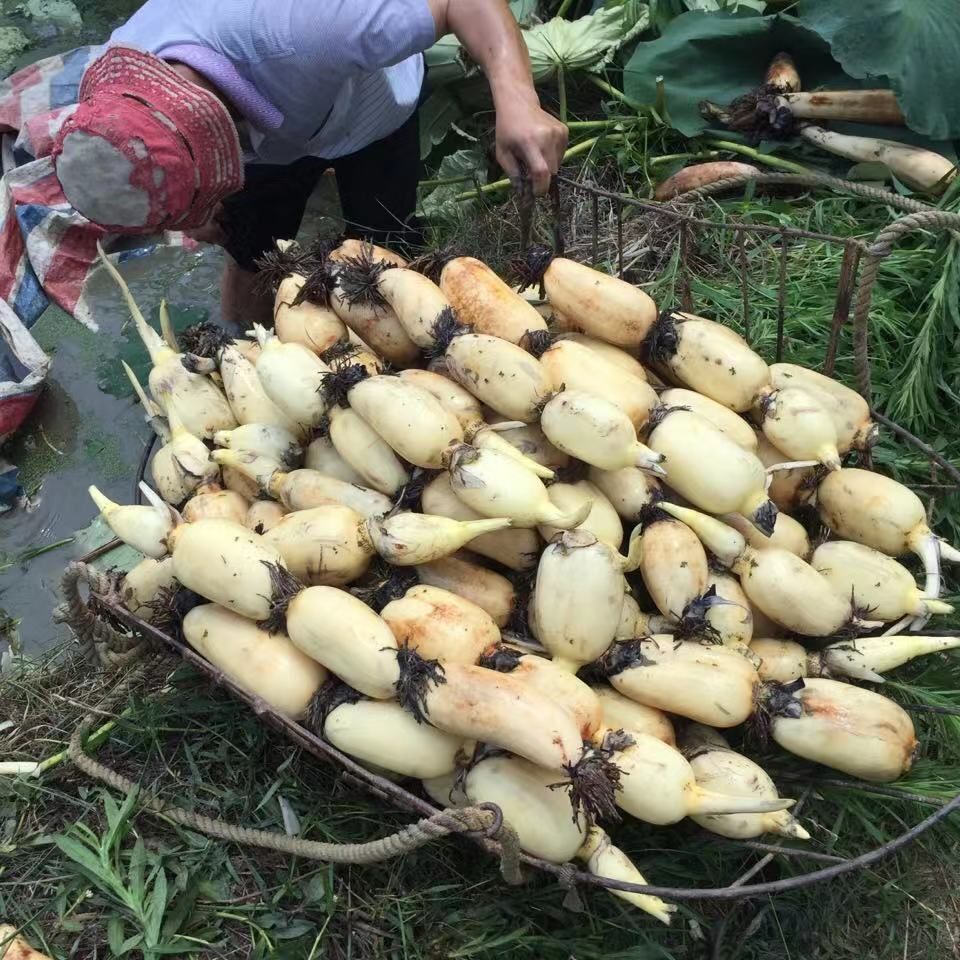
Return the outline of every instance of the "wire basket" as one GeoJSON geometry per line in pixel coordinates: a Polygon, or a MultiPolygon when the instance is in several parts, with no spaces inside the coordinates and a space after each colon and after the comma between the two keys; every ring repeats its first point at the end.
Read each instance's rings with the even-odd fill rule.
{"type": "MultiPolygon", "coordinates": [[[[553,193],[555,247],[564,245],[559,228],[561,202],[573,198],[591,205],[590,247],[594,263],[615,261],[621,276],[625,270],[624,213],[628,208],[669,223],[679,265],[679,298],[683,309],[692,310],[689,280],[697,269],[692,252],[715,231],[721,236],[725,251],[736,251],[734,262],[741,275],[741,321],[748,340],[752,334],[748,245],[765,244],[777,246],[779,261],[779,286],[775,358],[778,362],[784,354],[785,289],[790,251],[809,241],[830,245],[840,262],[833,313],[824,353],[823,373],[834,374],[841,331],[852,322],[854,365],[857,389],[870,400],[870,308],[879,266],[898,241],[917,231],[960,230],[960,216],[865,186],[818,176],[762,174],[723,181],[667,204],[652,203],[558,176],[553,193]],[[749,185],[827,187],[877,200],[906,212],[868,242],[797,229],[727,219],[721,223],[698,215],[693,203],[713,193],[749,185]],[[614,218],[616,241],[611,256],[600,257],[600,217],[614,218]]],[[[781,893],[861,870],[895,853],[960,808],[960,793],[947,802],[913,796],[895,788],[857,782],[856,789],[879,796],[900,798],[938,807],[925,819],[887,843],[849,859],[811,849],[754,841],[729,841],[772,857],[804,858],[817,866],[808,872],[768,882],[749,883],[760,867],[755,866],[726,886],[710,888],[665,887],[610,880],[524,854],[521,862],[561,881],[564,886],[583,885],[657,896],[674,901],[733,901],[781,893]]],[[[345,778],[399,809],[425,818],[438,814],[438,807],[403,786],[373,774],[299,723],[279,713],[258,698],[246,692],[183,642],[136,617],[120,605],[115,595],[92,593],[88,604],[93,613],[123,624],[131,633],[128,643],[144,642],[178,655],[247,705],[266,723],[315,757],[340,767],[345,778]]],[[[873,409],[873,416],[899,440],[922,454],[940,475],[949,478],[948,488],[960,489],[960,470],[916,436],[873,409]]],[[[521,201],[521,239],[524,246],[529,239],[533,204],[521,201]]],[[[488,833],[467,835],[492,856],[500,851],[488,833]]],[[[83,559],[90,560],[111,548],[109,544],[83,559]]],[[[836,780],[818,779],[816,783],[848,785],[836,780]]],[[[934,712],[953,713],[950,708],[926,707],[934,712]]],[[[146,466],[148,451],[141,464],[140,475],[146,466]]]]}

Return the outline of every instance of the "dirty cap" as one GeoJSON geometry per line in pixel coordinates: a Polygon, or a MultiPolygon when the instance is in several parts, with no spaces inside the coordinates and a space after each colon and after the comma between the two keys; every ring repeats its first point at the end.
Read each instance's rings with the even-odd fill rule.
{"type": "Polygon", "coordinates": [[[183,78],[163,60],[131,47],[113,46],[87,68],[81,82],[78,107],[59,131],[52,152],[57,176],[69,203],[89,220],[113,232],[131,234],[196,228],[208,222],[219,201],[243,187],[242,157],[236,128],[224,104],[212,93],[183,78]]]}

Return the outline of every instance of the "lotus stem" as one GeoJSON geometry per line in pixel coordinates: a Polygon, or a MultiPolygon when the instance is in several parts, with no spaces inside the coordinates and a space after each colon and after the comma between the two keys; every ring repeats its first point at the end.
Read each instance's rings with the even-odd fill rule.
{"type": "Polygon", "coordinates": [[[620,90],[601,78],[593,74],[587,74],[587,78],[596,86],[601,90],[616,99],[638,112],[646,112],[649,108],[645,105],[641,104],[631,98],[620,90]]]}
{"type": "Polygon", "coordinates": [[[567,108],[567,96],[565,70],[561,63],[558,68],[557,76],[559,109],[559,118],[561,122],[566,123],[568,115],[567,108]]]}
{"type": "Polygon", "coordinates": [[[712,139],[707,141],[708,145],[724,150],[750,157],[755,162],[794,173],[808,174],[814,172],[800,164],[781,158],[763,153],[746,145],[731,141],[712,139]]]}
{"type": "Polygon", "coordinates": [[[720,156],[719,151],[703,151],[699,152],[668,154],[654,157],[647,160],[647,165],[652,167],[679,160],[710,160],[715,159],[720,156]]]}

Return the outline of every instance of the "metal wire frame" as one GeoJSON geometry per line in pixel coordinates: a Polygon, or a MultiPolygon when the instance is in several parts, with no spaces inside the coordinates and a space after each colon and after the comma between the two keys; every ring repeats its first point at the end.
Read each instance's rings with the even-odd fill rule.
{"type": "MultiPolygon", "coordinates": [[[[618,275],[623,275],[623,209],[630,205],[677,221],[683,271],[688,270],[689,235],[693,227],[733,231],[742,279],[743,324],[749,340],[751,326],[745,235],[766,236],[780,247],[777,357],[782,356],[786,261],[790,244],[804,240],[826,241],[844,249],[835,304],[825,355],[825,373],[833,372],[840,333],[853,308],[855,366],[859,391],[870,399],[869,339],[869,311],[879,266],[898,240],[916,230],[960,230],[960,216],[926,207],[918,202],[831,178],[761,174],[727,180],[697,192],[696,198],[754,182],[769,185],[830,186],[884,202],[910,212],[883,230],[870,242],[797,229],[732,221],[725,224],[693,215],[684,204],[665,205],[640,200],[560,177],[558,181],[591,197],[593,263],[597,262],[599,239],[599,199],[610,200],[616,218],[618,275]]],[[[893,840],[849,860],[820,852],[756,841],[724,841],[765,854],[761,866],[775,855],[808,859],[826,865],[806,873],[769,882],[748,883],[760,867],[755,866],[723,888],[675,888],[606,879],[525,854],[522,862],[558,879],[565,886],[581,885],[657,896],[676,901],[736,901],[786,892],[861,870],[897,853],[918,837],[960,809],[960,794],[946,802],[875,784],[831,778],[806,778],[784,773],[783,779],[805,781],[808,793],[818,785],[851,789],[937,808],[928,816],[893,840]]],[[[437,807],[393,782],[375,775],[292,719],[279,714],[259,698],[250,695],[185,644],[134,616],[111,597],[93,596],[92,601],[138,635],[170,649],[249,706],[257,716],[311,754],[341,767],[345,778],[399,808],[421,816],[436,814],[437,807]]],[[[954,483],[947,488],[960,487],[960,472],[927,444],[880,413],[872,411],[877,420],[947,473],[954,483]]],[[[487,853],[496,854],[499,846],[488,838],[472,837],[487,853]]],[[[562,241],[555,217],[554,234],[558,247],[562,241]]],[[[681,296],[689,301],[689,286],[684,280],[681,296]]],[[[551,195],[556,210],[560,205],[557,191],[551,195]]]]}

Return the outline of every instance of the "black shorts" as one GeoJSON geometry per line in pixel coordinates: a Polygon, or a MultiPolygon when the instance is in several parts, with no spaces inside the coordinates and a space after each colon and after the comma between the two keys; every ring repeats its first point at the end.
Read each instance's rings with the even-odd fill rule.
{"type": "Polygon", "coordinates": [[[294,238],[298,232],[308,200],[325,170],[334,169],[348,236],[367,239],[382,245],[419,243],[422,239],[414,219],[417,185],[421,175],[418,114],[416,110],[403,125],[391,134],[353,154],[333,160],[307,157],[288,165],[250,165],[246,168],[244,189],[224,200],[220,222],[227,236],[224,246],[233,259],[245,270],[255,270],[254,261],[274,246],[275,240],[294,238]]]}

